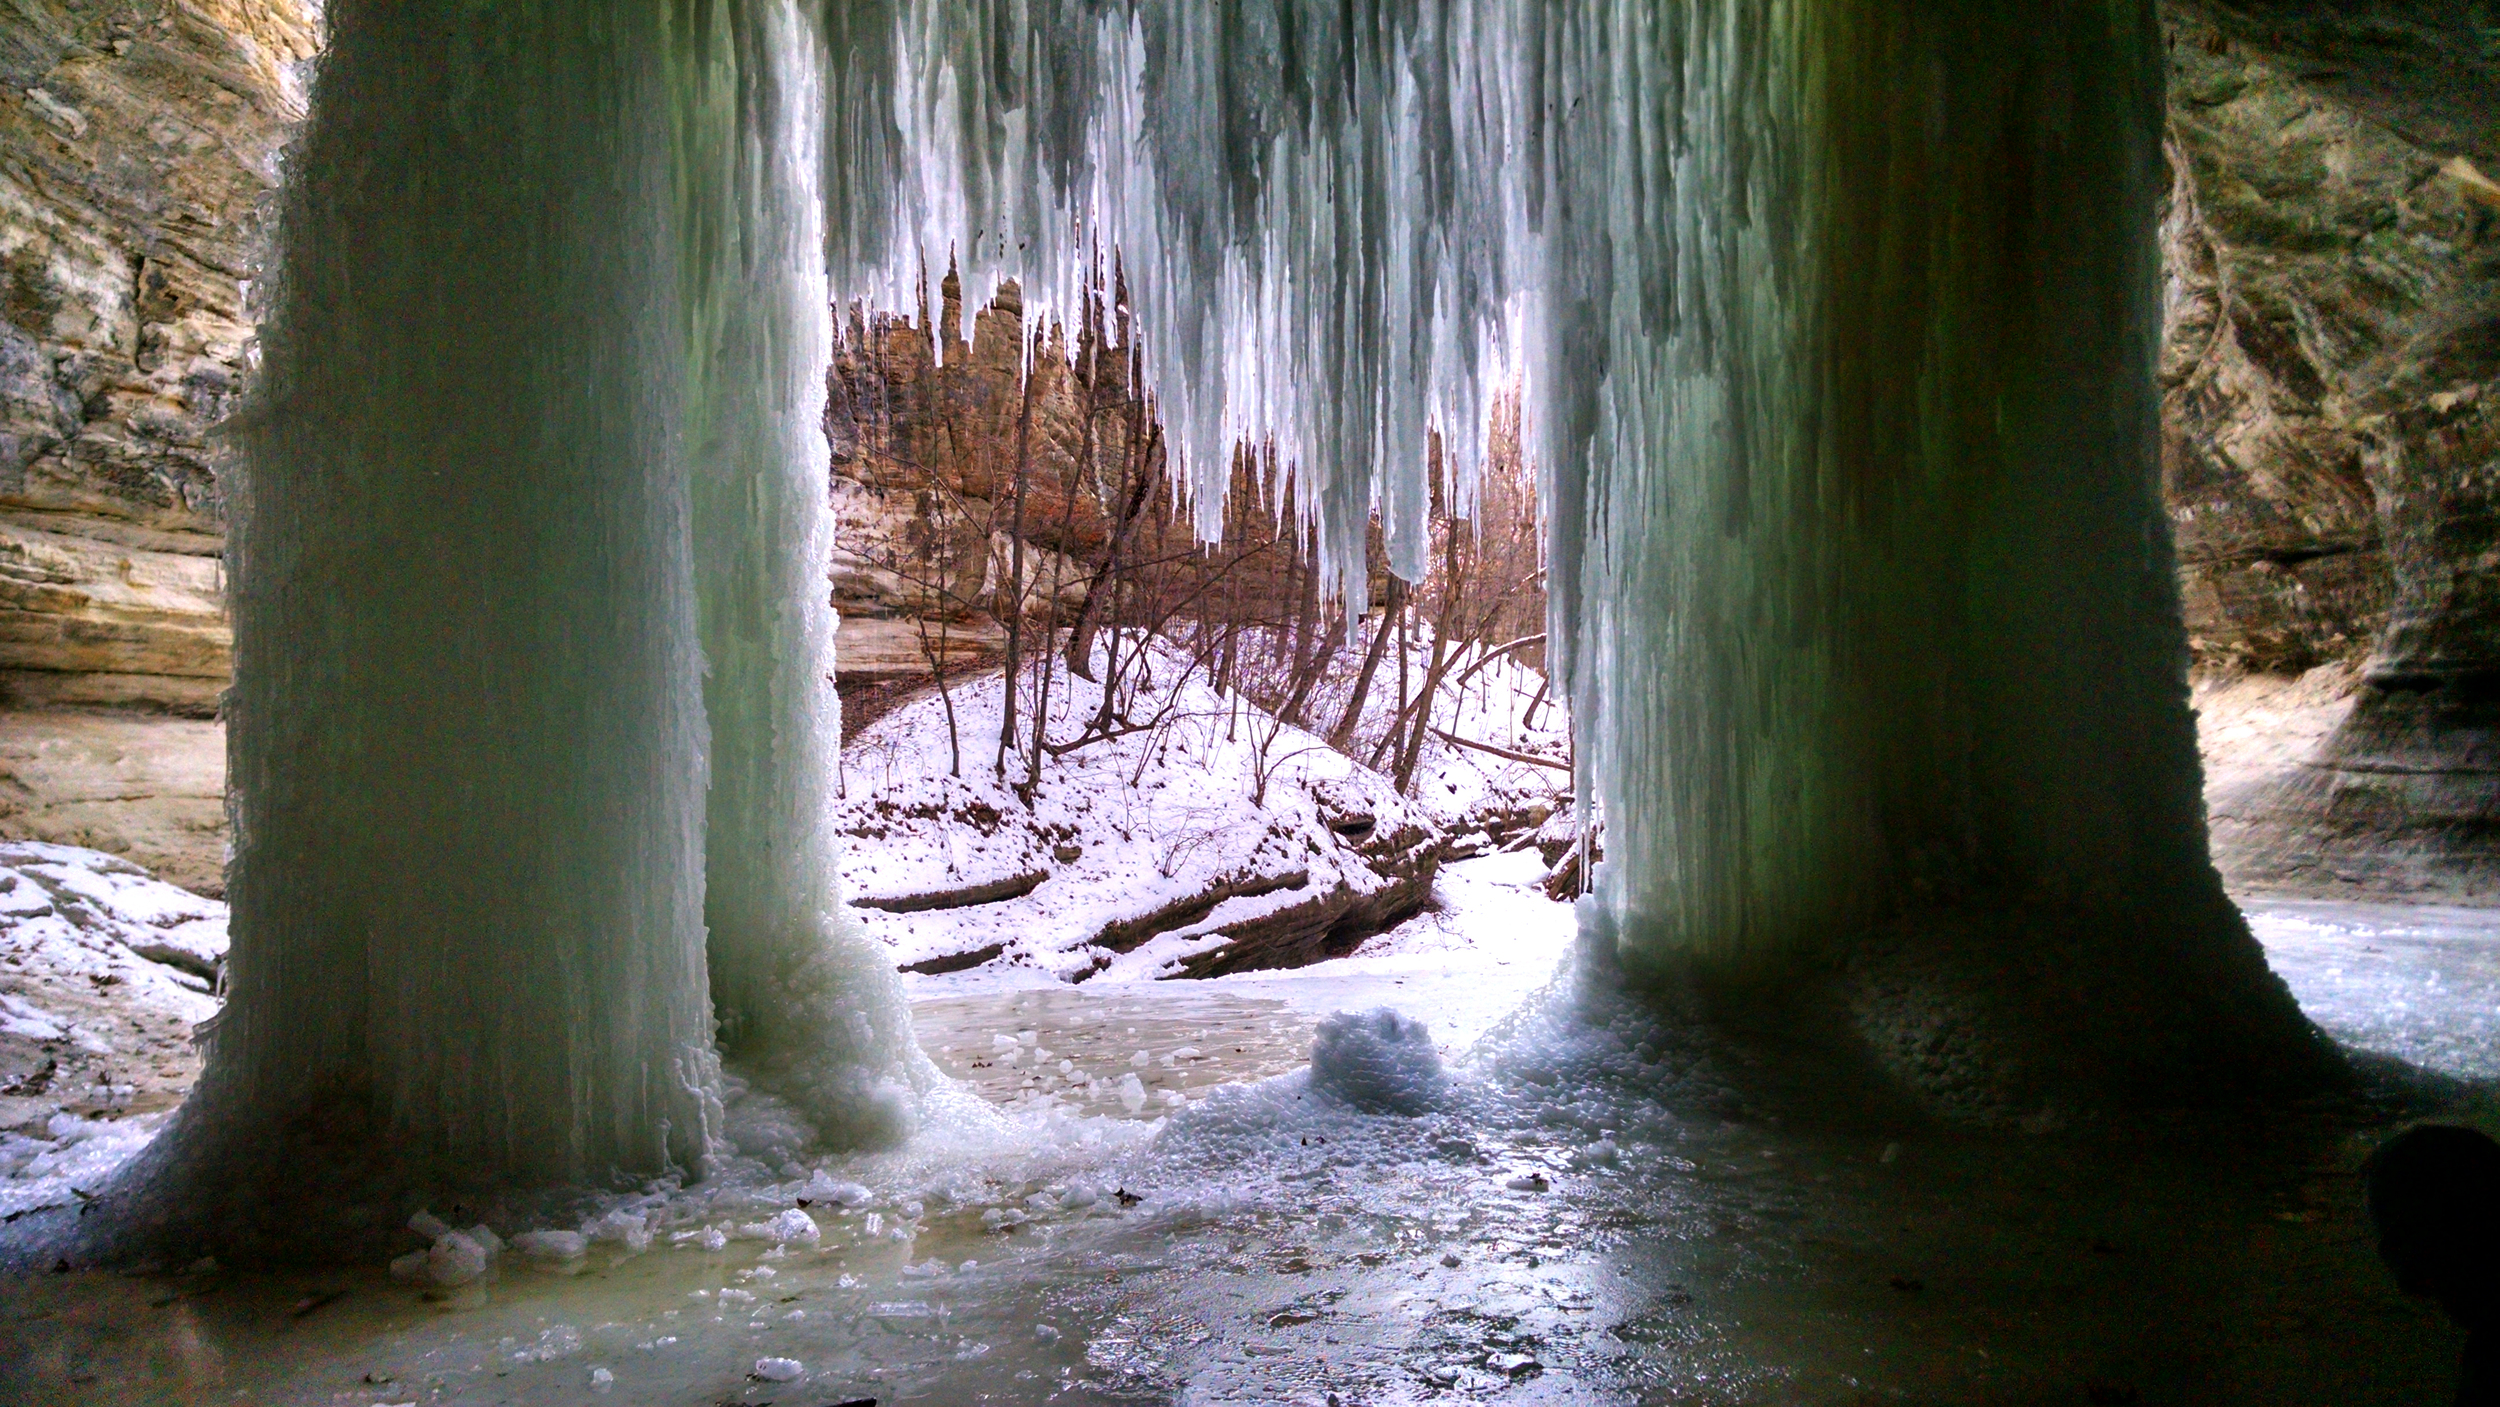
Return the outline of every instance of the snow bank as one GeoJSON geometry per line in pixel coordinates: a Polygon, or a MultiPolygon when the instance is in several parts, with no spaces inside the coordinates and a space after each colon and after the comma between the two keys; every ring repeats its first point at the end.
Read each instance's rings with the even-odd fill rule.
{"type": "MultiPolygon", "coordinates": [[[[994,768],[1004,685],[997,675],[906,705],[867,728],[845,753],[845,796],[833,822],[846,834],[845,891],[904,968],[936,973],[984,964],[1023,971],[1041,980],[1144,980],[1304,962],[1341,952],[1424,905],[1441,850],[1440,830],[1378,774],[1210,683],[1178,653],[1158,646],[1117,700],[1109,736],[1046,759],[1028,801],[1026,762],[1012,751],[1004,775],[994,768]]],[[[1083,735],[1103,704],[1101,686],[1061,674],[1052,680],[1048,737],[1057,748],[1083,735]]],[[[1030,680],[1018,699],[1021,726],[1031,728],[1030,680]]]]}
{"type": "Polygon", "coordinates": [[[97,851],[33,842],[0,843],[0,1216],[72,1203],[152,1137],[165,1111],[178,1101],[198,1066],[193,1028],[217,1014],[215,986],[227,949],[227,906],[157,880],[135,865],[97,851]]]}

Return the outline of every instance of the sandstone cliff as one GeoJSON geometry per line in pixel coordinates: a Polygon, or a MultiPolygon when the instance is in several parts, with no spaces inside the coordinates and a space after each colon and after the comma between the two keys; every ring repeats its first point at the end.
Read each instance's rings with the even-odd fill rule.
{"type": "Polygon", "coordinates": [[[2164,229],[2167,276],[2164,460],[2193,643],[2207,670],[2282,673],[2357,663],[2344,720],[2317,748],[2268,774],[2219,777],[2211,801],[2217,860],[2239,887],[2462,897],[2500,893],[2500,332],[2500,190],[2475,162],[2488,159],[2490,87],[2455,81],[2463,63],[2500,82],[2489,53],[2441,47],[2470,7],[2272,3],[2197,6],[2173,28],[2170,136],[2175,191],[2164,229]]]}
{"type": "Polygon", "coordinates": [[[252,288],[265,249],[264,198],[279,181],[282,147],[304,109],[306,67],[318,48],[318,4],[297,0],[20,0],[0,38],[0,687],[22,702],[140,702],[193,712],[211,712],[229,666],[230,640],[221,612],[222,474],[229,457],[211,430],[234,405],[250,369],[252,288]]]}

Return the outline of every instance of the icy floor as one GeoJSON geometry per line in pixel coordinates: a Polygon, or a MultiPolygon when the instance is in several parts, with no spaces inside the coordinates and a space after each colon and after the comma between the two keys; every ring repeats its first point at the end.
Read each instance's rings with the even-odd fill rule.
{"type": "Polygon", "coordinates": [[[2500,911],[2430,906],[2264,901],[2245,905],[2252,928],[2266,948],[2270,961],[2314,1020],[2347,1046],[2396,1056],[2440,1072],[2478,1081],[2500,1080],[2500,911]]]}
{"type": "MultiPolygon", "coordinates": [[[[511,1255],[487,1284],[435,1301],[378,1273],[47,1277],[0,1292],[0,1402],[837,1404],[1102,1403],[2412,1403],[2443,1400],[2458,1343],[2432,1315],[2392,1294],[2359,1226],[2352,1167],[2365,1140],[2311,1119],[2078,1143],[1962,1135],[1844,1115],[1799,1128],[1731,1105],[1663,1039],[1615,1011],[1490,1069],[1458,1058],[1550,972],[1568,938],[1567,912],[1523,887],[1529,866],[1497,859],[1453,868],[1445,905],[1339,966],[1209,983],[1019,989],[969,975],[920,984],[922,1040],[950,1070],[1014,1114],[1006,1138],[836,1166],[869,1189],[858,1206],[812,1205],[818,1242],[738,1240],[730,1207],[706,1216],[734,1236],[713,1249],[699,1236],[540,1270],[511,1255]],[[1426,1022],[1453,1072],[1414,1116],[1361,1114],[1300,1072],[1326,1012],[1387,1004],[1426,1022]]],[[[2488,1078],[2500,925],[2465,912],[2267,904],[2251,917],[2298,996],[2341,1039],[2475,1079],[2488,1078]]]]}

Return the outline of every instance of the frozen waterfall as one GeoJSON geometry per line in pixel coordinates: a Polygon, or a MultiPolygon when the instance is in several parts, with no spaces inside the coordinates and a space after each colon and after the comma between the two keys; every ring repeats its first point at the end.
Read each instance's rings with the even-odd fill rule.
{"type": "Polygon", "coordinates": [[[2044,1034],[2160,1028],[2141,1065],[2301,1041],[2302,1027],[2206,863],[2170,551],[2156,493],[2152,377],[2161,43],[2150,0],[2006,7],[1972,0],[860,0],[804,14],[781,0],[526,0],[492,7],[336,0],[309,131],[292,161],[278,286],[235,529],[233,993],[202,1089],[143,1177],[342,1138],[428,1168],[560,1182],[703,1168],[717,1132],[720,1046],[784,1089],[835,1144],[896,1137],[927,1079],[884,959],[841,913],[821,811],[834,746],[821,411],[829,294],[910,306],[931,270],[1023,279],[1029,308],[1070,310],[1092,254],[1119,251],[1158,394],[1210,525],[1236,438],[1274,436],[1350,596],[1375,506],[1397,570],[1421,573],[1428,434],[1474,462],[1494,389],[1521,377],[1549,501],[1557,640],[1609,853],[1589,921],[1637,976],[1676,963],[1774,973],[1872,927],[1911,925],[1905,981],[1928,981],[1921,912],[1997,966],[1945,973],[2030,1022],[2034,968],[2090,957],[2044,1034]]]}

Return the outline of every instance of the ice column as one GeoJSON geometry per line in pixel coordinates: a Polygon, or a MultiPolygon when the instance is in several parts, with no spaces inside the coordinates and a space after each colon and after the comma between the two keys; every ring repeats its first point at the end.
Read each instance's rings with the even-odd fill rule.
{"type": "Polygon", "coordinates": [[[828,451],[821,423],[831,342],[819,182],[823,114],[821,39],[784,0],[690,8],[679,89],[685,210],[683,268],[691,397],[688,421],[695,579],[706,668],[702,700],[712,742],[705,865],[709,969],[724,1051],[807,1109],[829,1144],[890,1142],[910,1126],[912,1089],[933,1077],[914,1040],[891,959],[840,904],[834,834],[826,824],[840,742],[827,567],[831,546],[828,451]]]}
{"type": "MultiPolygon", "coordinates": [[[[282,282],[264,329],[265,378],[251,421],[231,547],[238,664],[230,707],[232,986],[204,1079],[163,1155],[216,1162],[291,1129],[349,1144],[366,1138],[427,1169],[552,1183],[701,1166],[717,1127],[717,1078],[703,948],[704,727],[686,443],[690,423],[668,7],[571,0],[479,5],[340,0],[283,208],[282,282]]],[[[280,1171],[310,1187],[325,1171],[309,1163],[280,1171]]]]}
{"type": "Polygon", "coordinates": [[[2158,27],[2150,5],[1687,0],[1653,28],[1610,24],[1595,10],[1557,24],[1563,233],[1551,264],[1546,464],[1555,477],[1561,613],[1588,777],[1603,802],[1610,859],[1600,893],[1632,953],[1760,965],[1821,948],[1907,908],[2009,903],[2147,917],[2181,934],[2205,927],[2253,963],[2207,862],[2171,555],[2158,489],[2153,357],[2162,85],[2158,27]],[[1602,375],[1573,352],[1604,347],[1602,375]]]}

